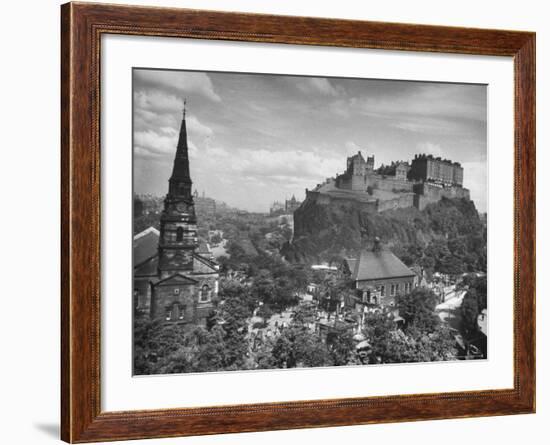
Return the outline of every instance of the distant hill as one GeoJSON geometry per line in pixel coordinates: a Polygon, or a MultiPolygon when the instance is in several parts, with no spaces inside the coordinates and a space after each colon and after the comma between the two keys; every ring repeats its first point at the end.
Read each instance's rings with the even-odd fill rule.
{"type": "Polygon", "coordinates": [[[292,243],[284,246],[282,254],[291,262],[300,262],[337,261],[347,256],[355,256],[361,247],[371,244],[375,237],[379,237],[384,244],[402,258],[408,265],[425,263],[425,267],[437,270],[448,269],[450,273],[461,270],[486,270],[486,234],[485,229],[473,202],[464,198],[458,199],[444,198],[440,201],[429,205],[421,211],[413,207],[375,213],[362,209],[350,201],[335,202],[330,205],[321,205],[312,200],[306,200],[294,214],[294,237],[292,243]]]}

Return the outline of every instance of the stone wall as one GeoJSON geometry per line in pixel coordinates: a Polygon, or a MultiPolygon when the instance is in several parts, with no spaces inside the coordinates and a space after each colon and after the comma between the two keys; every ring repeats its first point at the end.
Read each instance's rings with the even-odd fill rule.
{"type": "Polygon", "coordinates": [[[428,182],[418,182],[375,174],[370,174],[363,176],[343,174],[336,178],[334,189],[326,191],[312,191],[306,190],[306,198],[320,205],[330,205],[335,202],[350,201],[369,211],[378,212],[400,208],[415,207],[422,211],[428,204],[438,202],[444,197],[449,198],[463,198],[470,199],[469,190],[460,186],[450,185],[445,186],[428,182]],[[378,199],[376,195],[376,190],[393,193],[378,199]],[[374,191],[374,196],[369,195],[367,190],[370,186],[374,191]]]}
{"type": "Polygon", "coordinates": [[[392,209],[413,207],[414,205],[415,193],[405,193],[399,194],[396,198],[388,200],[378,200],[378,210],[379,212],[392,209]]]}
{"type": "Polygon", "coordinates": [[[369,211],[374,213],[378,211],[378,204],[377,200],[368,197],[365,191],[365,200],[363,201],[352,195],[346,196],[343,192],[340,196],[337,194],[322,193],[308,190],[306,193],[306,199],[318,205],[331,205],[334,203],[349,203],[359,207],[363,210],[369,211]]]}
{"type": "Polygon", "coordinates": [[[355,175],[345,174],[341,175],[336,178],[336,187],[340,189],[358,191],[366,191],[368,187],[372,187],[374,189],[389,191],[412,191],[414,183],[403,178],[397,178],[393,176],[385,176],[371,173],[366,175],[355,175]]]}
{"type": "Polygon", "coordinates": [[[411,276],[407,277],[399,277],[375,280],[356,281],[356,289],[361,291],[372,290],[371,297],[377,297],[377,304],[384,306],[388,306],[395,302],[395,299],[398,294],[405,294],[407,291],[406,284],[408,284],[411,291],[415,286],[417,280],[415,276],[411,276]],[[391,285],[395,286],[394,294],[391,293],[391,285]],[[384,287],[384,291],[382,293],[382,286],[384,287]]]}
{"type": "Polygon", "coordinates": [[[191,276],[198,283],[192,284],[183,280],[179,281],[170,279],[164,282],[152,286],[151,295],[151,319],[159,318],[166,319],[166,314],[174,304],[179,305],[181,318],[165,321],[171,321],[185,323],[192,323],[201,325],[205,324],[206,319],[213,309],[217,298],[217,278],[214,274],[207,276],[191,276]],[[208,287],[203,289],[205,285],[208,287]]]}
{"type": "Polygon", "coordinates": [[[346,173],[346,174],[341,175],[336,178],[336,187],[340,189],[358,191],[366,191],[368,185],[367,180],[368,176],[362,175],[354,175],[346,173]]]}
{"type": "Polygon", "coordinates": [[[407,191],[412,192],[414,183],[410,181],[395,178],[376,174],[373,174],[366,177],[366,186],[370,186],[375,189],[383,190],[388,191],[407,191]]]}
{"type": "Polygon", "coordinates": [[[454,186],[447,186],[445,187],[429,183],[419,183],[414,185],[414,191],[416,195],[414,202],[414,206],[421,210],[422,210],[429,204],[440,201],[443,197],[451,199],[456,198],[463,198],[470,199],[470,194],[469,190],[462,187],[454,186]]]}
{"type": "Polygon", "coordinates": [[[151,297],[151,286],[150,284],[151,278],[146,277],[144,278],[134,278],[134,308],[147,311],[149,310],[151,297]]]}

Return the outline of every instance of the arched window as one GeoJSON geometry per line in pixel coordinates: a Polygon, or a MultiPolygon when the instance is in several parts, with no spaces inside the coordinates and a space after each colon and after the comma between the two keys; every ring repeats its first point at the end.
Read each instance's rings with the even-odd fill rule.
{"type": "Polygon", "coordinates": [[[178,227],[176,231],[176,241],[179,242],[183,241],[183,229],[182,227],[178,227]]]}
{"type": "Polygon", "coordinates": [[[201,302],[205,302],[209,300],[210,298],[210,287],[206,284],[202,286],[200,296],[200,300],[201,302]]]}

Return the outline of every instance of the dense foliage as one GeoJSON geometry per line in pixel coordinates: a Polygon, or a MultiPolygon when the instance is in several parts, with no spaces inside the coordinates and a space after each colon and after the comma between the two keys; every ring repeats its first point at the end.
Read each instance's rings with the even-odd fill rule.
{"type": "Polygon", "coordinates": [[[473,274],[465,276],[461,284],[467,289],[461,307],[462,323],[463,333],[466,338],[474,337],[478,331],[478,317],[483,310],[487,308],[487,282],[486,277],[478,277],[473,274]]]}
{"type": "Polygon", "coordinates": [[[413,208],[392,210],[380,213],[372,213],[360,209],[352,203],[325,206],[306,201],[295,214],[295,235],[292,244],[285,245],[284,254],[290,261],[337,261],[348,255],[355,255],[358,249],[371,243],[376,236],[409,266],[417,265],[422,267],[428,272],[439,272],[449,274],[457,274],[466,271],[486,271],[486,230],[472,201],[464,199],[443,199],[438,202],[427,206],[423,211],[413,208]]]}
{"type": "Polygon", "coordinates": [[[189,327],[148,320],[138,316],[135,323],[135,348],[134,365],[136,374],[177,373],[246,369],[263,369],[328,366],[449,360],[456,356],[454,335],[434,314],[436,299],[432,291],[425,289],[416,289],[408,295],[400,296],[398,303],[405,323],[400,327],[388,312],[367,313],[362,334],[369,346],[361,351],[357,350],[352,330],[343,330],[336,334],[323,336],[314,330],[316,311],[315,306],[295,306],[291,323],[277,329],[274,336],[262,338],[259,342],[254,342],[253,324],[249,323],[255,310],[257,317],[265,317],[261,327],[265,327],[265,323],[275,312],[270,303],[271,298],[257,292],[256,287],[230,280],[224,282],[222,290],[225,299],[206,327],[189,327]],[[261,301],[261,305],[253,307],[261,301]]]}

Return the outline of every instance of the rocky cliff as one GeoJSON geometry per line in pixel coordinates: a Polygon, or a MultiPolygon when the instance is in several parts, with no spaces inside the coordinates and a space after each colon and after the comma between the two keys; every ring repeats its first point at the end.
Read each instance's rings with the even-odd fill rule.
{"type": "MultiPolygon", "coordinates": [[[[422,211],[415,208],[398,209],[375,213],[362,209],[350,201],[334,202],[325,206],[307,198],[294,213],[294,236],[292,242],[285,246],[282,253],[291,262],[305,262],[336,261],[347,256],[355,256],[360,248],[371,244],[375,237],[379,237],[383,243],[410,264],[420,262],[426,250],[431,251],[435,249],[434,261],[461,262],[461,266],[474,270],[484,269],[486,261],[486,239],[485,230],[473,202],[467,199],[445,199],[429,205],[422,211]]],[[[436,269],[440,269],[442,264],[435,265],[436,269]]]]}

